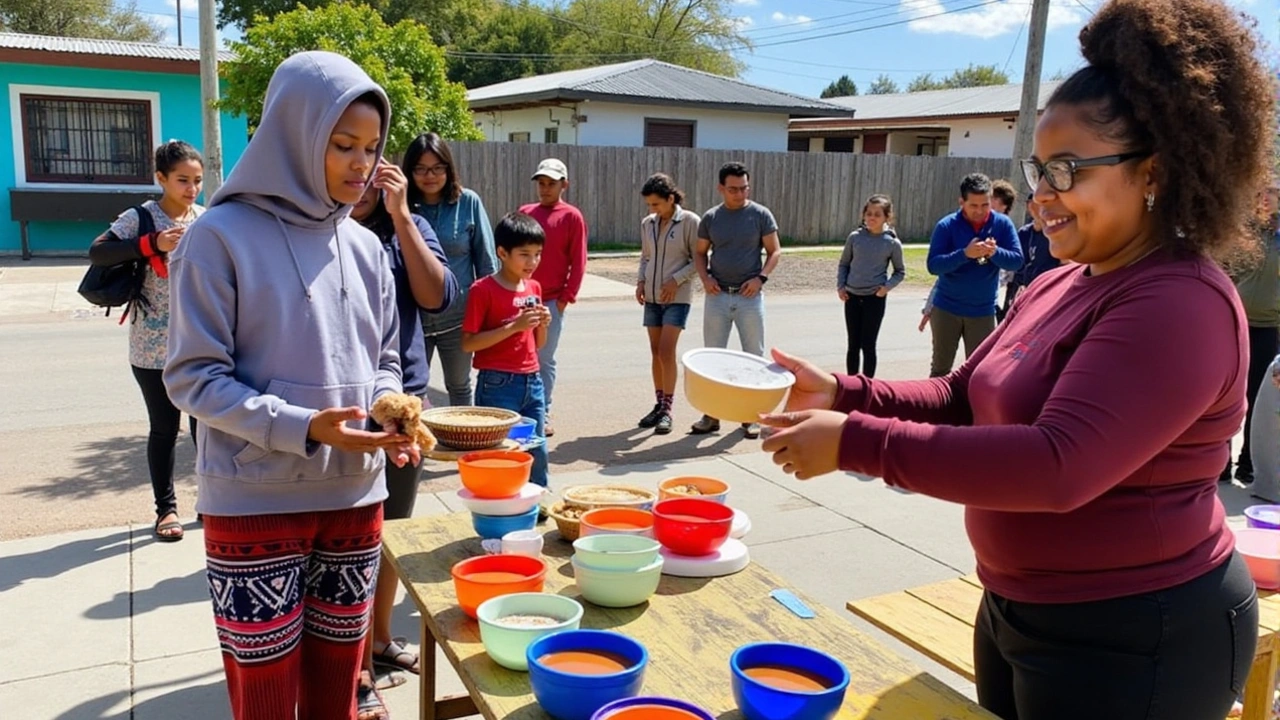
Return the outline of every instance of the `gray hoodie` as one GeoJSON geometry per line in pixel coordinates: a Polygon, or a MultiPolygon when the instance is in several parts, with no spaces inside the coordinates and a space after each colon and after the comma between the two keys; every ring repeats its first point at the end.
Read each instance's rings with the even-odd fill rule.
{"type": "MultiPolygon", "coordinates": [[[[379,503],[386,497],[383,456],[341,451],[307,439],[311,417],[321,409],[352,406],[368,409],[379,394],[401,390],[395,285],[378,238],[349,217],[351,207],[333,202],[326,188],[324,160],[329,137],[343,111],[359,96],[372,92],[387,109],[386,94],[351,60],[328,52],[301,52],[278,66],[268,87],[261,123],[233,172],[171,257],[171,323],[164,381],[173,404],[199,420],[197,461],[198,513],[233,516],[339,510],[379,503]]],[[[390,113],[384,112],[382,136],[386,137],[390,113]]]]}

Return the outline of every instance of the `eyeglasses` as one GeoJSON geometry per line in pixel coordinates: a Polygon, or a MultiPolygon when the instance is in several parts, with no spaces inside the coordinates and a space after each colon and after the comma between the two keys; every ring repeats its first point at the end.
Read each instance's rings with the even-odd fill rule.
{"type": "Polygon", "coordinates": [[[740,193],[744,193],[748,191],[750,187],[749,185],[736,186],[724,185],[724,190],[729,193],[736,194],[740,193]]]}
{"type": "Polygon", "coordinates": [[[1051,188],[1058,192],[1067,192],[1073,188],[1076,174],[1080,169],[1093,167],[1114,166],[1129,160],[1148,157],[1153,153],[1145,151],[1124,153],[1085,159],[1056,159],[1043,163],[1033,158],[1021,160],[1021,165],[1026,181],[1033,190],[1038,186],[1041,179],[1045,179],[1051,188]]]}
{"type": "Polygon", "coordinates": [[[413,169],[413,175],[416,177],[424,177],[432,175],[439,176],[443,176],[447,174],[448,167],[443,164],[438,164],[430,167],[418,166],[413,169]]]}

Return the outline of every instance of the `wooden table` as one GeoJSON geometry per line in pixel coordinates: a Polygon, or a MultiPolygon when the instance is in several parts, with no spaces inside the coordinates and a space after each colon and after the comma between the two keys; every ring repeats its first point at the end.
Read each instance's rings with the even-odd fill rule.
{"type": "MultiPolygon", "coordinates": [[[[974,677],[973,656],[973,631],[983,588],[975,574],[904,591],[848,602],[848,609],[934,660],[972,681],[974,677]]],[[[1270,720],[1280,653],[1280,593],[1260,590],[1260,617],[1258,646],[1245,689],[1243,720],[1270,720]]]]}
{"type": "MultiPolygon", "coordinates": [[[[604,609],[584,602],[583,627],[620,631],[644,643],[650,654],[643,693],[687,699],[701,705],[722,720],[740,719],[732,696],[728,660],[734,649],[749,642],[775,640],[816,646],[843,660],[852,675],[841,718],[979,720],[993,720],[993,716],[941,682],[863,635],[838,615],[805,597],[819,617],[804,621],[769,597],[769,591],[786,586],[780,579],[754,563],[741,573],[717,579],[684,579],[664,576],[657,594],[645,605],[624,609],[604,609]]],[[[467,618],[457,605],[450,570],[456,562],[483,552],[466,513],[388,522],[384,528],[384,558],[391,562],[422,616],[421,679],[421,717],[427,720],[447,720],[477,712],[487,719],[505,718],[539,720],[549,718],[532,697],[527,674],[503,669],[485,655],[476,621],[467,618]],[[440,645],[469,692],[469,697],[436,699],[436,643],[440,645]]],[[[569,560],[573,548],[552,528],[547,531],[544,556],[549,562],[545,591],[578,597],[569,560]]]]}

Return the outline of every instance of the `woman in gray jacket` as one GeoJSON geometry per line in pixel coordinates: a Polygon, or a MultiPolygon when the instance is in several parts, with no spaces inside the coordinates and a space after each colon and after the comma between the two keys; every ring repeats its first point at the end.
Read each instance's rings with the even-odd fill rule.
{"type": "Polygon", "coordinates": [[[902,244],[889,226],[892,220],[892,203],[888,196],[878,194],[870,197],[863,209],[861,226],[848,236],[839,264],[837,274],[837,293],[843,304],[848,341],[845,370],[851,375],[859,374],[860,365],[866,377],[874,377],[877,365],[876,347],[881,324],[886,310],[886,295],[905,278],[902,244]],[[893,269],[891,277],[886,269],[891,265],[893,269]]]}
{"type": "Polygon", "coordinates": [[[641,428],[653,428],[656,434],[669,434],[672,429],[671,411],[678,371],[676,352],[679,336],[685,327],[690,310],[692,289],[689,281],[697,275],[694,262],[699,216],[680,207],[685,197],[669,176],[660,173],[651,176],[640,190],[651,212],[641,223],[641,254],[635,298],[644,308],[643,322],[648,334],[652,359],[652,373],[656,403],[651,411],[638,422],[641,428]]]}

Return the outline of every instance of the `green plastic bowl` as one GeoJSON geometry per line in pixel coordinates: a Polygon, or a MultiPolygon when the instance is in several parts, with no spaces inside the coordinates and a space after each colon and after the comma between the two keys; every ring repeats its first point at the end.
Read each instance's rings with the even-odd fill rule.
{"type": "Polygon", "coordinates": [[[647,566],[634,570],[607,570],[595,568],[582,564],[576,556],[571,561],[574,569],[575,579],[583,598],[600,607],[622,608],[640,605],[649,599],[656,591],[660,582],[664,559],[660,556],[647,566]]]}
{"type": "Polygon", "coordinates": [[[486,652],[498,664],[511,670],[527,671],[526,648],[536,639],[555,632],[578,629],[583,615],[583,606],[572,598],[559,595],[543,593],[516,593],[492,598],[481,604],[477,610],[481,639],[486,652]],[[531,627],[513,627],[497,624],[498,619],[514,615],[538,615],[560,619],[557,624],[531,627]]]}
{"type": "Polygon", "coordinates": [[[583,537],[573,542],[575,560],[586,567],[603,570],[638,570],[652,564],[659,556],[661,545],[656,539],[635,535],[607,534],[583,537]]]}

